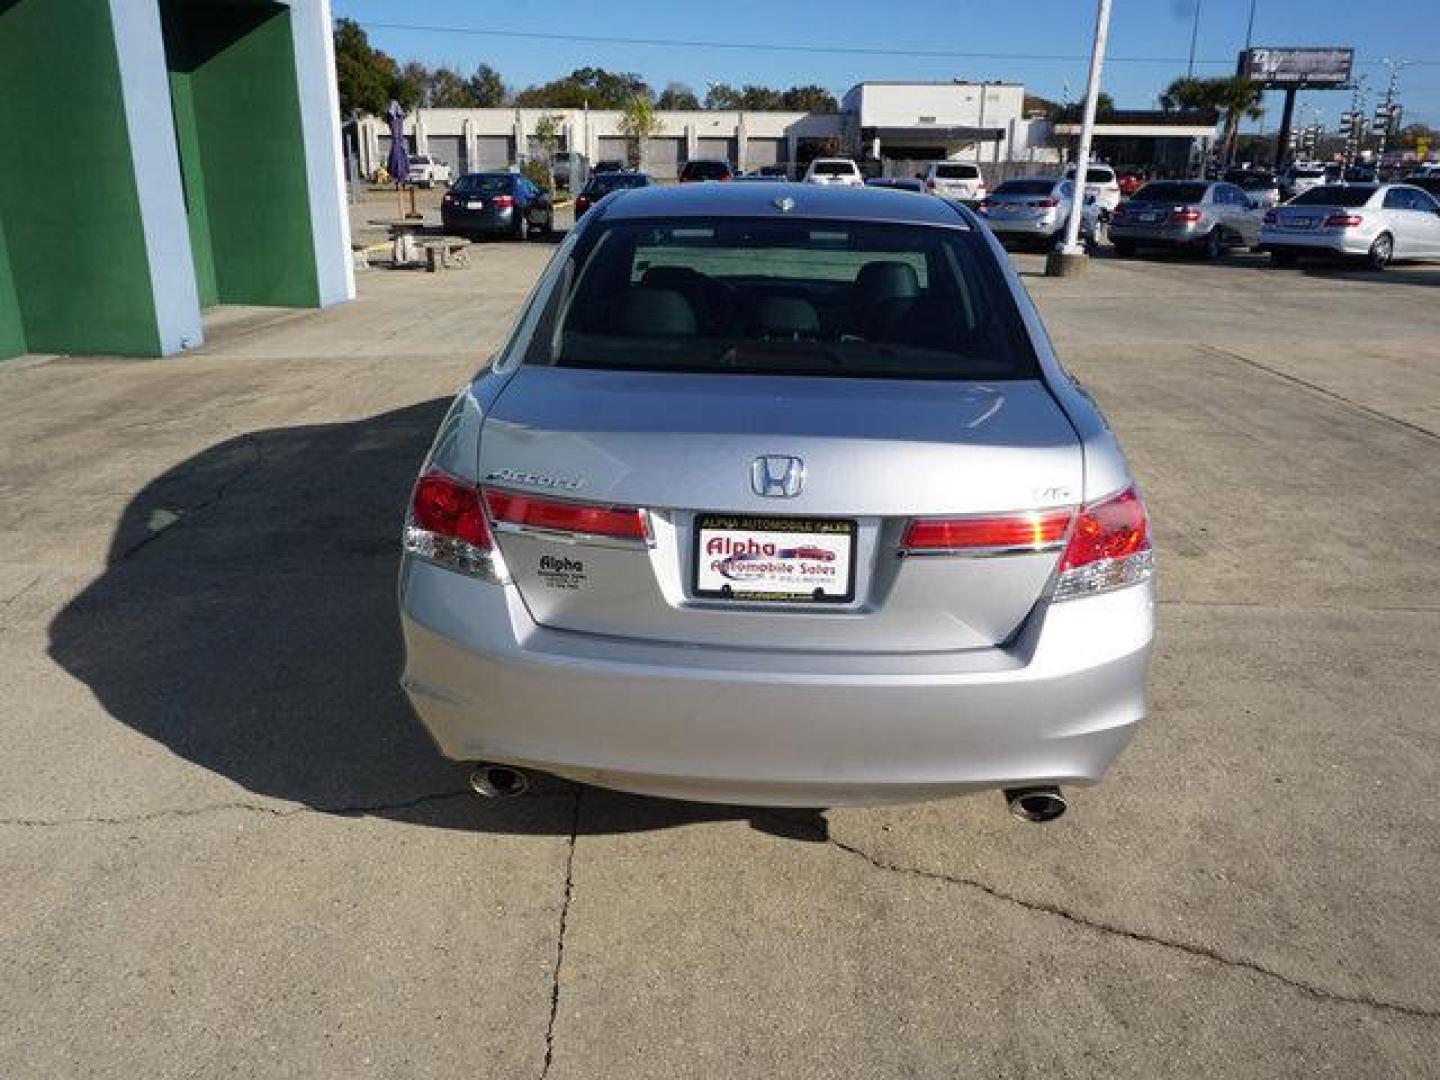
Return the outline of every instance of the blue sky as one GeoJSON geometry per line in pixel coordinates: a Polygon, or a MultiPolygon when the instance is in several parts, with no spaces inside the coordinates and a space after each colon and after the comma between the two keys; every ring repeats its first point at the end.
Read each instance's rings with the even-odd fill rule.
{"type": "MultiPolygon", "coordinates": [[[[469,0],[333,0],[334,14],[366,23],[372,42],[398,59],[452,65],[467,73],[483,60],[519,88],[588,65],[637,72],[658,88],[671,78],[690,84],[703,97],[706,83],[822,84],[838,95],[863,79],[999,79],[1022,82],[1035,93],[1054,98],[1082,93],[1095,8],[1091,0],[1029,0],[1023,3],[965,0],[727,0],[723,3],[688,0],[557,0],[481,3],[469,0]],[[718,42],[753,42],[866,49],[920,50],[1078,57],[1070,60],[891,56],[541,40],[383,27],[392,24],[718,42]]],[[[1407,118],[1440,126],[1440,0],[1256,0],[1254,45],[1354,45],[1358,67],[1381,91],[1387,76],[1381,59],[1410,60],[1399,81],[1407,118]]],[[[1154,107],[1157,92],[1184,71],[1197,0],[1115,0],[1104,85],[1121,107],[1154,107]]],[[[1251,0],[1199,0],[1198,74],[1227,74],[1244,39],[1251,0]]],[[[1302,93],[1299,120],[1309,121],[1313,109],[1331,126],[1351,95],[1334,91],[1302,93]]],[[[1279,95],[1272,95],[1264,126],[1272,131],[1279,120],[1279,95]]]]}

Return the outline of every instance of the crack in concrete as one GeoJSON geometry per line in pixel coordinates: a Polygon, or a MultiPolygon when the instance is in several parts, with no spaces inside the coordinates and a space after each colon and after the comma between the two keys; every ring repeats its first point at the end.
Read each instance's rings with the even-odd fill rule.
{"type": "Polygon", "coordinates": [[[262,465],[264,457],[260,442],[252,433],[238,436],[252,455],[251,461],[234,474],[222,482],[211,496],[194,505],[178,508],[160,508],[176,513],[176,520],[162,528],[156,529],[132,544],[113,560],[111,565],[126,561],[157,539],[183,524],[188,519],[221,502],[232,487],[253,473],[262,465]]]}
{"type": "Polygon", "coordinates": [[[552,969],[550,1007],[545,1036],[545,1051],[539,1080],[546,1080],[553,1064],[555,1028],[559,1005],[561,972],[563,963],[569,910],[573,892],[573,875],[574,859],[578,833],[583,785],[575,784],[571,826],[566,862],[563,898],[560,912],[554,964],[552,969]]]}
{"type": "Polygon", "coordinates": [[[1199,346],[1220,357],[1236,361],[1364,413],[1373,418],[1396,425],[1430,440],[1440,440],[1440,434],[1419,424],[1396,417],[1380,410],[1356,401],[1325,387],[1230,350],[1211,345],[1199,346]]]}
{"type": "Polygon", "coordinates": [[[1327,1003],[1365,1007],[1423,1020],[1440,1020],[1440,1009],[1385,999],[1368,993],[1346,993],[1294,978],[1254,960],[1228,954],[1216,948],[1149,934],[1075,913],[1049,902],[1027,899],[981,881],[889,861],[830,835],[827,825],[822,836],[826,843],[880,870],[973,889],[998,900],[1035,913],[1050,915],[1092,932],[1179,952],[1196,959],[1206,960],[1275,980],[1295,990],[1327,1003]]]}
{"type": "Polygon", "coordinates": [[[55,828],[92,825],[107,826],[125,826],[163,820],[184,819],[234,811],[248,812],[281,819],[311,814],[325,814],[339,816],[356,816],[415,808],[432,803],[464,797],[474,797],[468,789],[429,793],[393,802],[328,806],[319,805],[273,806],[241,800],[184,808],[172,808],[125,816],[92,816],[65,818],[32,818],[22,817],[0,818],[0,826],[23,828],[55,828]]]}

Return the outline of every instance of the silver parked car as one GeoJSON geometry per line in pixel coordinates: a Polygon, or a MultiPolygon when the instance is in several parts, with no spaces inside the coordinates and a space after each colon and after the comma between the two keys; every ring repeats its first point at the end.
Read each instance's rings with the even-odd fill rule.
{"type": "Polygon", "coordinates": [[[521,791],[526,767],[627,791],[714,802],[814,806],[909,801],[1004,787],[1021,816],[1050,817],[1064,807],[1057,785],[1098,781],[1141,721],[1154,622],[1151,544],[1145,509],[1113,434],[1093,402],[1058,364],[1036,312],[998,245],[973,214],[946,201],[886,190],[728,184],[623,190],[595,206],[560,245],[502,351],[456,398],[422,467],[405,526],[399,592],[406,656],[402,685],[444,755],[480,766],[471,781],[484,793],[521,791]]]}
{"type": "Polygon", "coordinates": [[[1110,215],[1109,238],[1118,255],[1129,256],[1139,247],[1184,248],[1197,251],[1212,259],[1221,257],[1230,247],[1257,245],[1263,218],[1260,206],[1236,185],[1223,182],[1191,181],[1155,181],[1144,185],[1110,215]]]}
{"type": "MultiPolygon", "coordinates": [[[[1046,247],[1052,247],[1062,238],[1073,202],[1074,186],[1071,180],[1049,177],[1031,177],[1005,181],[980,203],[979,210],[984,220],[999,238],[1020,242],[1037,242],[1046,247]]],[[[1080,234],[1082,241],[1088,245],[1096,243],[1100,229],[1101,208],[1096,196],[1086,194],[1082,212],[1080,234]]]]}
{"type": "Polygon", "coordinates": [[[1426,190],[1407,184],[1340,184],[1315,187],[1266,215],[1259,246],[1270,253],[1276,264],[1289,264],[1302,255],[1348,256],[1363,260],[1373,269],[1382,269],[1394,259],[1440,258],[1440,203],[1426,190]]]}

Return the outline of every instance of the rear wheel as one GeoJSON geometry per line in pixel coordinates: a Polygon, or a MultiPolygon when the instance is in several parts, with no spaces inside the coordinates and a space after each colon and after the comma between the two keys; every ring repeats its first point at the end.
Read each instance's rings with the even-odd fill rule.
{"type": "Polygon", "coordinates": [[[1297,261],[1296,253],[1288,251],[1272,250],[1270,254],[1271,265],[1278,267],[1287,267],[1295,265],[1297,261]]]}
{"type": "Polygon", "coordinates": [[[512,239],[522,241],[528,239],[529,233],[529,228],[525,213],[517,209],[514,222],[511,233],[512,239]]]}
{"type": "Polygon", "coordinates": [[[1218,227],[1211,230],[1201,243],[1201,254],[1207,261],[1214,261],[1223,257],[1225,253],[1224,236],[1218,227]]]}
{"type": "Polygon", "coordinates": [[[1377,271],[1383,270],[1391,261],[1393,257],[1393,238],[1387,233],[1381,233],[1373,242],[1366,256],[1366,264],[1369,269],[1377,271]]]}

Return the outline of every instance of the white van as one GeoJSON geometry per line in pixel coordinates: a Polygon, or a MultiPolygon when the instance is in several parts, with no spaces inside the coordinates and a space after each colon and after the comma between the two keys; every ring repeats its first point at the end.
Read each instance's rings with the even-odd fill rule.
{"type": "MultiPolygon", "coordinates": [[[[1117,175],[1111,166],[1091,163],[1087,168],[1085,187],[1085,195],[1093,195],[1100,210],[1108,216],[1121,202],[1122,196],[1117,175]]],[[[1076,168],[1072,165],[1065,171],[1065,177],[1073,181],[1075,177],[1076,168]]]]}
{"type": "Polygon", "coordinates": [[[930,164],[923,176],[926,192],[947,198],[971,201],[977,201],[987,195],[987,187],[980,168],[977,164],[951,161],[937,161],[930,164]]]}
{"type": "Polygon", "coordinates": [[[804,182],[815,184],[837,186],[861,186],[864,180],[856,163],[852,159],[830,158],[817,158],[810,163],[804,176],[804,182]]]}

